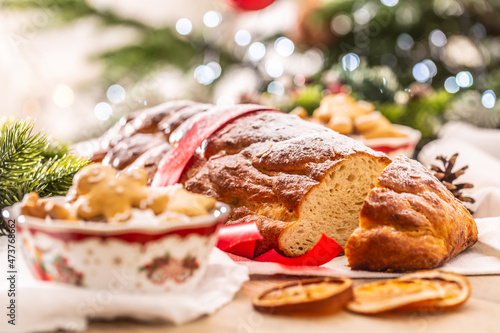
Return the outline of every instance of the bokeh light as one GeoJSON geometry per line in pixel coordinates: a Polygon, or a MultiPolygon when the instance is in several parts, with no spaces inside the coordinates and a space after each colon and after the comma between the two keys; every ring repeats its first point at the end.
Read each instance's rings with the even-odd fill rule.
{"type": "Polygon", "coordinates": [[[345,35],[351,31],[352,27],[352,21],[350,17],[346,15],[343,14],[335,16],[332,20],[330,26],[332,31],[338,35],[342,36],[345,35]]]}
{"type": "Polygon", "coordinates": [[[124,101],[126,97],[126,93],[125,89],[121,86],[117,84],[116,84],[109,87],[106,94],[109,101],[115,104],[116,104],[120,103],[124,101]]]}
{"type": "Polygon", "coordinates": [[[283,95],[285,91],[285,87],[284,86],[281,82],[277,81],[274,81],[270,82],[267,88],[267,92],[272,94],[281,96],[283,95]]]}
{"type": "Polygon", "coordinates": [[[176,23],[176,29],[179,34],[183,35],[187,35],[191,33],[193,26],[190,20],[186,18],[180,18],[176,23]]]}
{"type": "Polygon", "coordinates": [[[454,77],[449,77],[445,80],[444,85],[444,87],[446,91],[453,94],[457,93],[460,89],[456,82],[456,78],[454,77]]]}
{"type": "Polygon", "coordinates": [[[285,57],[287,57],[293,54],[295,47],[294,43],[289,39],[285,37],[281,37],[277,38],[274,44],[274,48],[279,55],[285,57]]]}
{"type": "Polygon", "coordinates": [[[471,73],[467,71],[461,71],[463,72],[459,72],[456,76],[456,82],[458,86],[464,88],[472,86],[473,82],[473,78],[471,73]]]}
{"type": "Polygon", "coordinates": [[[483,106],[490,109],[494,107],[496,103],[496,94],[491,90],[486,90],[482,95],[481,101],[483,106]]]}
{"type": "Polygon", "coordinates": [[[391,7],[392,7],[398,4],[399,2],[399,0],[381,0],[381,3],[386,6],[391,7]]]}
{"type": "Polygon", "coordinates": [[[439,29],[435,29],[430,33],[429,38],[430,42],[434,45],[438,47],[440,47],[444,46],[447,42],[447,38],[445,34],[440,30],[439,29]]]}
{"type": "Polygon", "coordinates": [[[401,33],[397,38],[396,42],[398,47],[403,50],[405,51],[409,51],[413,46],[414,45],[414,41],[412,37],[409,34],[405,33],[401,33]]]}
{"type": "Polygon", "coordinates": [[[40,112],[41,108],[40,104],[37,100],[32,98],[28,98],[23,104],[22,111],[23,115],[34,118],[38,116],[40,112]]]}
{"type": "Polygon", "coordinates": [[[228,105],[234,105],[235,103],[234,99],[232,97],[225,95],[218,97],[216,104],[219,105],[223,105],[221,106],[228,105]]]}
{"type": "Polygon", "coordinates": [[[64,108],[68,107],[72,105],[74,101],[74,93],[72,89],[68,86],[66,85],[57,85],[53,93],[53,100],[55,104],[59,107],[64,108]]]}
{"type": "Polygon", "coordinates": [[[401,6],[396,10],[395,17],[396,23],[404,27],[409,27],[417,22],[421,19],[421,13],[418,7],[407,4],[401,6]]]}
{"type": "Polygon", "coordinates": [[[214,75],[214,79],[215,79],[219,78],[222,72],[222,69],[219,63],[214,61],[210,62],[205,66],[207,66],[213,70],[215,77],[214,75]]]}
{"type": "Polygon", "coordinates": [[[340,36],[347,35],[352,29],[352,21],[350,17],[346,15],[341,14],[334,17],[330,25],[330,27],[334,33],[335,33],[340,36]]]}
{"type": "Polygon", "coordinates": [[[412,68],[412,73],[416,81],[420,82],[424,82],[428,81],[431,77],[430,71],[428,67],[423,63],[418,63],[412,68]]]}
{"type": "Polygon", "coordinates": [[[216,77],[214,70],[210,67],[206,65],[199,65],[194,71],[194,76],[195,78],[200,84],[207,85],[211,84],[215,79],[216,77]]]}
{"type": "Polygon", "coordinates": [[[105,102],[100,102],[95,106],[94,113],[97,119],[101,120],[102,121],[108,120],[111,116],[113,112],[112,106],[109,104],[105,102]]]}
{"type": "Polygon", "coordinates": [[[204,14],[203,19],[204,24],[208,27],[211,28],[218,26],[221,22],[222,20],[222,16],[219,12],[215,11],[209,11],[204,14]]]}
{"type": "Polygon", "coordinates": [[[394,101],[398,104],[401,105],[405,105],[409,102],[410,98],[410,93],[407,91],[397,91],[394,97],[394,101]]]}
{"type": "Polygon", "coordinates": [[[235,33],[234,39],[237,45],[241,46],[245,46],[249,44],[251,41],[251,33],[246,30],[240,30],[235,33]]]}
{"type": "Polygon", "coordinates": [[[461,2],[462,1],[452,0],[440,0],[438,1],[434,1],[434,12],[438,15],[444,17],[455,16],[459,16],[463,14],[464,10],[464,8],[461,2]]]}
{"type": "Polygon", "coordinates": [[[475,23],[471,28],[471,34],[477,38],[485,38],[487,33],[485,27],[480,23],[475,23]]]}
{"type": "Polygon", "coordinates": [[[430,76],[431,77],[432,77],[436,76],[437,72],[437,67],[435,63],[431,60],[430,59],[426,59],[421,62],[425,65],[426,65],[429,70],[430,76]]]}
{"type": "Polygon", "coordinates": [[[274,78],[280,77],[283,73],[284,71],[283,64],[280,62],[276,60],[268,60],[265,64],[265,69],[268,75],[274,78]]]}
{"type": "Polygon", "coordinates": [[[260,42],[255,42],[250,45],[250,46],[248,50],[248,55],[251,60],[256,61],[263,59],[266,53],[266,48],[264,44],[260,42]]]}
{"type": "Polygon", "coordinates": [[[342,66],[344,70],[349,71],[353,71],[360,66],[360,59],[358,55],[354,53],[349,53],[342,58],[342,66]]]}
{"type": "Polygon", "coordinates": [[[295,76],[293,81],[296,86],[303,86],[306,82],[306,77],[304,75],[300,75],[300,74],[295,76]]]}
{"type": "Polygon", "coordinates": [[[353,15],[355,22],[361,25],[367,24],[370,21],[371,17],[370,12],[364,6],[354,12],[353,15]]]}

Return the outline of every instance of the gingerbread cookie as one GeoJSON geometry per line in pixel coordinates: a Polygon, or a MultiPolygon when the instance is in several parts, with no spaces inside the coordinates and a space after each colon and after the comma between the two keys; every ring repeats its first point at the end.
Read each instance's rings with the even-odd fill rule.
{"type": "Polygon", "coordinates": [[[75,207],[78,216],[87,220],[102,216],[109,221],[125,221],[129,219],[131,215],[133,207],[144,209],[152,209],[156,215],[164,211],[168,203],[169,198],[168,194],[163,191],[158,190],[154,191],[150,188],[146,187],[147,181],[147,175],[145,169],[132,169],[118,175],[112,167],[97,164],[93,164],[86,167],[76,174],[73,181],[74,192],[76,195],[75,207]]]}
{"type": "Polygon", "coordinates": [[[52,200],[42,199],[35,192],[25,195],[21,207],[22,214],[33,216],[43,219],[47,217],[54,219],[76,221],[81,219],[96,221],[121,222],[129,220],[133,213],[133,209],[150,210],[156,215],[160,215],[159,219],[168,220],[170,215],[162,213],[173,212],[191,217],[205,215],[215,206],[217,200],[203,195],[191,193],[182,188],[181,184],[163,188],[152,188],[147,185],[147,171],[143,168],[129,168],[118,174],[114,168],[96,163],[85,167],[78,172],[73,179],[73,184],[66,197],[66,206],[60,205],[52,200]]]}

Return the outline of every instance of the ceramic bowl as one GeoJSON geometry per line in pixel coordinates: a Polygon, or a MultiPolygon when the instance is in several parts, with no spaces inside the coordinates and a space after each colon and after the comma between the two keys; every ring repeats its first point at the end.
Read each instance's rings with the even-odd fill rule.
{"type": "Polygon", "coordinates": [[[412,158],[416,147],[421,137],[420,131],[413,129],[413,128],[401,125],[393,125],[397,130],[405,134],[405,137],[393,137],[370,139],[360,139],[364,144],[374,150],[383,152],[392,158],[398,155],[402,154],[410,158],[412,158]]]}
{"type": "MultiPolygon", "coordinates": [[[[185,291],[194,287],[201,279],[208,263],[208,257],[217,240],[218,231],[228,217],[230,207],[219,202],[208,215],[182,219],[162,224],[127,225],[126,223],[117,225],[94,222],[73,222],[58,220],[46,220],[20,214],[20,203],[8,208],[9,219],[15,219],[19,244],[25,259],[36,279],[47,281],[52,281],[96,289],[110,289],[114,292],[150,292],[185,291]]],[[[49,198],[61,202],[64,198],[49,198]]]]}

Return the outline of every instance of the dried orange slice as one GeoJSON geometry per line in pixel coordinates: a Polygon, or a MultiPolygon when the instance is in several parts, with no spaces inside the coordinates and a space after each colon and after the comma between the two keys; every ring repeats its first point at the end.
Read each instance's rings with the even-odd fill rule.
{"type": "Polygon", "coordinates": [[[425,281],[429,281],[439,285],[444,289],[445,293],[444,297],[437,299],[421,301],[404,306],[399,310],[410,311],[416,311],[435,312],[451,310],[455,309],[465,303],[470,296],[471,290],[470,283],[467,277],[457,274],[444,272],[437,270],[431,270],[427,271],[422,271],[409,274],[402,276],[399,280],[408,280],[417,279],[425,281]]]}
{"type": "Polygon", "coordinates": [[[453,309],[464,303],[470,295],[470,285],[466,277],[457,274],[447,273],[437,270],[423,271],[408,274],[396,279],[375,282],[364,285],[354,289],[354,300],[348,303],[347,309],[354,312],[365,314],[375,314],[394,310],[399,311],[417,311],[434,312],[453,309]]]}
{"type": "Polygon", "coordinates": [[[376,314],[397,309],[406,305],[417,302],[442,298],[445,294],[444,290],[438,285],[429,281],[417,280],[408,280],[404,281],[397,279],[392,280],[380,281],[361,286],[354,289],[354,300],[348,303],[347,309],[356,313],[369,314],[376,314]]]}
{"type": "Polygon", "coordinates": [[[352,281],[347,278],[317,278],[282,284],[264,291],[258,295],[253,300],[253,304],[255,309],[262,312],[281,314],[312,314],[317,315],[330,313],[342,308],[353,298],[352,281]]]}

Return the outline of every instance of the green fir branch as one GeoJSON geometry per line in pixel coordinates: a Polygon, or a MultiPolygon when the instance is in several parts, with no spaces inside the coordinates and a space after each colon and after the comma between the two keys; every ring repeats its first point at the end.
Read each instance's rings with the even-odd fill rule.
{"type": "Polygon", "coordinates": [[[65,195],[67,191],[72,184],[73,177],[76,172],[85,166],[89,164],[88,160],[84,158],[71,155],[63,155],[65,156],[53,158],[42,164],[34,171],[33,181],[31,185],[32,191],[36,191],[41,197],[52,196],[60,196],[65,195]]]}
{"type": "Polygon", "coordinates": [[[49,138],[47,147],[46,148],[42,153],[43,158],[44,162],[50,159],[56,158],[60,158],[70,153],[70,145],[56,139],[49,138]]]}
{"type": "Polygon", "coordinates": [[[0,196],[0,210],[22,200],[25,194],[31,192],[32,188],[31,182],[27,181],[26,182],[22,182],[2,184],[2,192],[0,196]]]}
{"type": "Polygon", "coordinates": [[[42,153],[48,145],[47,138],[43,133],[32,134],[34,125],[29,118],[15,123],[5,125],[0,133],[0,184],[2,185],[6,182],[17,182],[25,179],[42,159],[42,153]]]}
{"type": "MultiPolygon", "coordinates": [[[[33,133],[34,123],[29,119],[7,122],[0,126],[0,210],[22,200],[25,194],[36,191],[41,197],[60,195],[65,195],[71,185],[74,174],[90,162],[86,159],[68,154],[69,145],[53,140],[48,140],[46,133],[33,133]]],[[[0,226],[0,233],[5,234],[6,229],[0,226]]]]}

